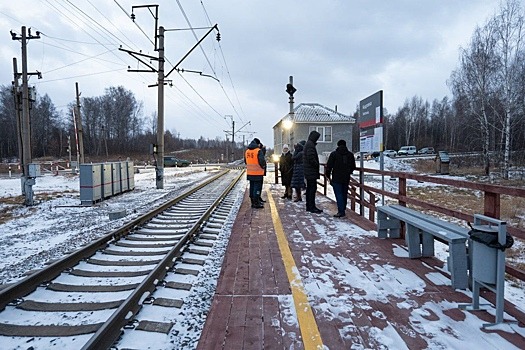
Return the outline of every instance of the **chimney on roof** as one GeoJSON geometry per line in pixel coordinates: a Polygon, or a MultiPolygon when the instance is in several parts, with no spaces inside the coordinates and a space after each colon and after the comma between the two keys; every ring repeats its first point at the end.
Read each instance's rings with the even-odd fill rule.
{"type": "Polygon", "coordinates": [[[337,105],[335,105],[335,112],[337,112],[337,105]]]}

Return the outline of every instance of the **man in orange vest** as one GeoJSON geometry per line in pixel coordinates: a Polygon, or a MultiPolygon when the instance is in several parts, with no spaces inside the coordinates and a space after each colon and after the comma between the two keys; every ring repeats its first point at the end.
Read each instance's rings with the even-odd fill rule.
{"type": "Polygon", "coordinates": [[[264,207],[261,201],[261,197],[262,188],[266,165],[265,155],[261,147],[261,143],[258,138],[254,138],[252,142],[249,145],[245,153],[245,160],[247,168],[247,178],[250,183],[249,189],[249,193],[251,201],[251,207],[254,208],[265,208],[264,207]]]}

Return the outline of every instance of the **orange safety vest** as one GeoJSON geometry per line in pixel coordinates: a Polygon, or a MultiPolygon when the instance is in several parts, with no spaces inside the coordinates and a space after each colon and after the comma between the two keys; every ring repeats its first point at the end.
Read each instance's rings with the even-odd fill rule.
{"type": "Polygon", "coordinates": [[[258,175],[263,176],[264,174],[264,170],[260,165],[258,159],[258,152],[261,150],[257,148],[255,149],[248,149],[245,154],[246,161],[247,167],[247,175],[258,175]]]}

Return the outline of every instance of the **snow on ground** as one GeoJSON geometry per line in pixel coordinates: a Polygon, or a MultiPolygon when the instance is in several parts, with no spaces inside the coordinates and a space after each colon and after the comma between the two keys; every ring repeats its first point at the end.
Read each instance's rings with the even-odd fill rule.
{"type": "MultiPolygon", "coordinates": [[[[0,284],[10,283],[23,277],[26,271],[40,268],[47,262],[58,258],[100,237],[128,221],[141,215],[156,205],[179,195],[196,183],[198,183],[219,170],[208,168],[207,172],[202,168],[165,168],[165,176],[164,189],[156,189],[155,180],[155,172],[151,169],[135,175],[135,190],[115,196],[91,206],[81,206],[79,195],[79,175],[47,175],[37,178],[34,188],[36,205],[29,207],[4,203],[0,205],[0,213],[12,212],[12,218],[0,224],[0,245],[2,249],[0,255],[0,284]],[[109,212],[126,209],[127,214],[123,219],[109,220],[109,212]]],[[[0,198],[9,199],[20,195],[20,178],[0,178],[0,198]]]]}
{"type": "MultiPolygon", "coordinates": [[[[12,218],[0,223],[0,284],[12,282],[24,277],[24,273],[30,269],[41,268],[44,264],[84,245],[138,216],[159,203],[175,197],[218,170],[214,169],[191,168],[166,168],[165,173],[165,190],[155,189],[154,171],[135,174],[136,189],[91,206],[80,206],[78,175],[48,175],[38,178],[34,187],[37,205],[29,208],[22,205],[4,203],[20,195],[20,178],[0,178],[0,213],[13,212],[12,218]],[[118,209],[126,209],[127,216],[118,220],[109,220],[108,213],[118,209]]],[[[370,280],[361,274],[352,262],[327,254],[320,263],[319,272],[305,277],[305,283],[310,292],[332,302],[322,306],[335,317],[343,317],[352,311],[352,301],[343,297],[338,301],[336,292],[327,281],[349,278],[363,289],[371,292],[359,297],[364,301],[376,300],[380,297],[369,284],[370,280]],[[321,286],[312,282],[326,279],[327,283],[321,286]]],[[[466,318],[462,324],[449,319],[443,311],[457,306],[448,305],[425,305],[414,309],[412,318],[425,327],[425,312],[430,312],[444,320],[444,326],[450,327],[451,335],[430,343],[432,348],[459,348],[469,342],[476,348],[481,348],[484,343],[473,336],[466,334],[467,339],[459,343],[454,330],[470,322],[480,322],[466,318]]],[[[397,297],[406,292],[417,293],[424,287],[424,283],[407,270],[390,271],[388,266],[376,266],[378,276],[384,273],[395,274],[397,280],[404,281],[404,290],[391,290],[397,297]]],[[[392,328],[369,330],[379,342],[389,348],[403,348],[396,344],[404,344],[396,340],[397,333],[392,328]]],[[[523,287],[514,287],[507,283],[505,297],[525,312],[525,299],[523,287]]],[[[351,234],[362,239],[374,233],[365,231],[346,221],[334,222],[340,235],[351,234]]],[[[386,158],[385,168],[395,171],[411,171],[410,165],[395,159],[386,158]]],[[[387,177],[385,181],[385,190],[397,192],[397,180],[392,180],[387,177]]],[[[436,244],[437,257],[445,261],[448,254],[444,245],[436,244]]],[[[331,234],[320,234],[318,238],[328,244],[336,244],[336,238],[331,234]]],[[[184,335],[193,345],[195,340],[189,329],[194,329],[188,324],[182,324],[179,333],[186,329],[190,334],[184,335]]],[[[500,349],[498,335],[487,335],[496,349],[500,349]]],[[[365,168],[378,168],[380,163],[373,161],[365,161],[365,168]]],[[[380,176],[366,182],[371,186],[381,186],[380,176]]],[[[399,307],[410,308],[410,299],[400,303],[399,307]]],[[[351,335],[352,329],[341,329],[341,335],[351,335]]],[[[267,179],[267,183],[273,183],[273,174],[270,169],[267,179]]],[[[422,186],[416,181],[408,181],[408,186],[422,186]]],[[[400,247],[394,253],[398,255],[407,253],[400,247]]],[[[333,193],[329,185],[328,197],[334,199],[333,193]]],[[[444,278],[436,274],[436,284],[444,278]]],[[[429,334],[439,333],[428,329],[424,330],[429,334]]],[[[305,254],[305,259],[314,258],[305,254]]],[[[389,288],[386,281],[383,289],[389,288]]]]}
{"type": "MultiPolygon", "coordinates": [[[[525,312],[525,281],[513,280],[512,283],[507,282],[505,285],[505,299],[510,301],[525,312]]],[[[409,160],[402,160],[388,157],[384,157],[384,169],[391,171],[409,172],[414,171],[409,160]]],[[[445,262],[444,270],[447,271],[448,246],[435,240],[435,254],[437,258],[445,262]]],[[[398,193],[398,179],[391,179],[388,175],[384,179],[384,189],[389,192],[398,193]]],[[[382,184],[382,180],[380,175],[365,176],[366,185],[377,188],[381,188],[382,184]]],[[[407,187],[447,187],[447,185],[425,183],[421,183],[415,180],[407,179],[407,187]]],[[[375,169],[379,169],[380,165],[379,161],[373,160],[367,160],[363,162],[364,168],[375,169]]],[[[327,196],[335,201],[335,197],[331,186],[327,186],[327,196]]],[[[445,176],[449,179],[466,180],[462,177],[446,175],[434,175],[437,176],[445,176]]],[[[385,198],[385,204],[393,204],[398,202],[389,198],[385,198]]],[[[368,216],[368,209],[365,207],[365,215],[368,216]]],[[[515,244],[522,244],[522,242],[516,241],[515,244]]],[[[382,201],[381,195],[378,201],[382,201]]],[[[356,165],[360,166],[359,160],[356,165]]],[[[451,219],[444,217],[444,220],[451,219]]],[[[379,205],[382,203],[376,203],[379,205]]]]}

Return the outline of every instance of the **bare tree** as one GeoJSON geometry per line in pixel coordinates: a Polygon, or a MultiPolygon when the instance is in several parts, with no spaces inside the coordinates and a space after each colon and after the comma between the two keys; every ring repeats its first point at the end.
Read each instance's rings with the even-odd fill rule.
{"type": "Polygon", "coordinates": [[[0,158],[9,157],[18,157],[18,149],[16,115],[13,91],[11,86],[2,86],[0,88],[0,125],[2,126],[0,129],[0,158]]]}
{"type": "Polygon", "coordinates": [[[525,29],[524,14],[520,3],[516,0],[508,0],[500,5],[500,13],[495,16],[491,22],[497,37],[497,55],[499,59],[499,80],[501,87],[504,109],[503,130],[505,146],[504,147],[504,166],[503,175],[505,179],[508,179],[509,174],[511,150],[511,131],[513,121],[517,118],[516,111],[519,110],[519,103],[518,96],[521,65],[523,57],[525,29]]]}
{"type": "Polygon", "coordinates": [[[484,163],[485,174],[489,175],[490,169],[490,132],[491,122],[489,114],[489,100],[494,91],[494,79],[497,67],[497,61],[494,53],[496,42],[496,38],[491,26],[486,26],[482,28],[478,27],[475,31],[469,46],[465,49],[461,49],[459,68],[453,72],[450,81],[454,95],[459,100],[462,96],[466,97],[462,100],[467,103],[469,112],[477,121],[480,127],[481,133],[481,140],[484,163]]]}

